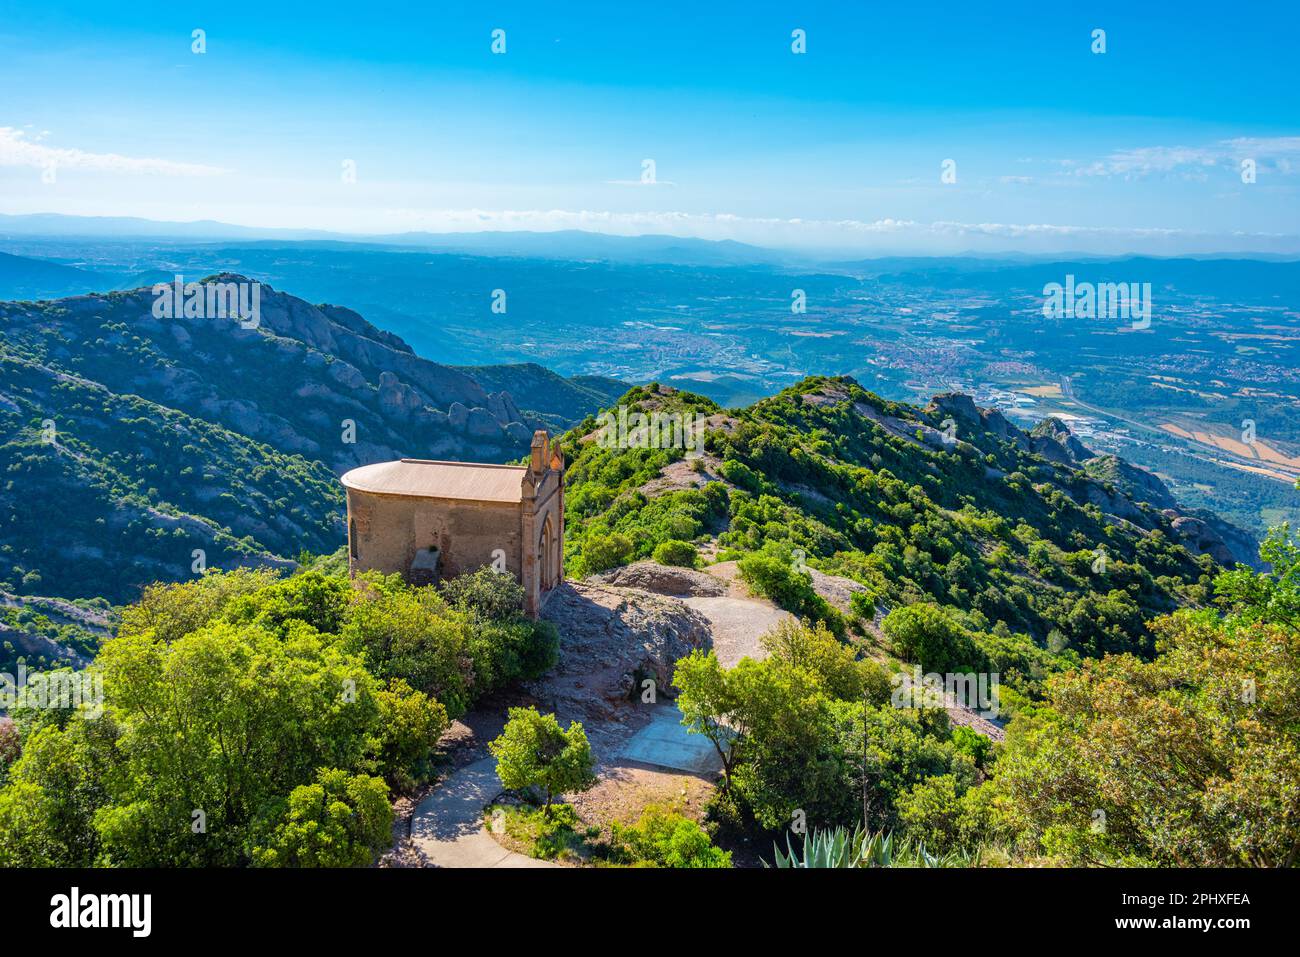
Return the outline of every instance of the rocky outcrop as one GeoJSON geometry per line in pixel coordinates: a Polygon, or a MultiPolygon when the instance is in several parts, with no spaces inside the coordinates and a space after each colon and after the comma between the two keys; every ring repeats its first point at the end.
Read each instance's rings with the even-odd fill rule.
{"type": "Polygon", "coordinates": [[[658,594],[679,597],[693,596],[700,597],[715,597],[727,594],[726,583],[713,575],[683,567],[663,565],[652,561],[640,561],[589,577],[587,581],[600,584],[628,588],[634,588],[658,594]]]}
{"type": "Polygon", "coordinates": [[[402,382],[393,373],[385,371],[380,374],[378,386],[380,406],[386,413],[404,419],[425,406],[425,400],[414,388],[402,382]]]}
{"type": "Polygon", "coordinates": [[[552,591],[543,608],[542,617],[555,625],[560,635],[559,665],[544,677],[524,687],[545,709],[611,725],[626,719],[635,711],[646,680],[654,681],[657,697],[672,697],[671,679],[675,663],[695,649],[709,646],[710,630],[705,618],[679,600],[639,589],[619,587],[589,580],[584,582],[565,582],[552,591]]]}
{"type": "Polygon", "coordinates": [[[842,612],[849,612],[851,605],[853,594],[867,592],[867,588],[859,582],[844,577],[827,574],[809,567],[808,572],[811,577],[814,591],[842,612]]]}
{"type": "Polygon", "coordinates": [[[468,410],[465,425],[465,430],[468,435],[482,437],[498,435],[501,431],[501,426],[488,409],[480,407],[475,407],[468,410]]]}
{"type": "Polygon", "coordinates": [[[1048,417],[1040,422],[1030,433],[1032,449],[1037,453],[1062,464],[1075,465],[1094,457],[1093,453],[1074,435],[1065,423],[1054,417],[1048,417]]]}

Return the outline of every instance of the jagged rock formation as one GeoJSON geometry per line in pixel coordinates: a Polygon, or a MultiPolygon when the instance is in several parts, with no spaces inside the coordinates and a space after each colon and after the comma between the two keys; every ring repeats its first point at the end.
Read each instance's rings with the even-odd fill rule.
{"type": "Polygon", "coordinates": [[[727,594],[727,584],[713,575],[683,567],[667,566],[651,561],[640,561],[589,577],[586,581],[626,588],[634,588],[659,594],[674,596],[716,597],[727,594]]]}

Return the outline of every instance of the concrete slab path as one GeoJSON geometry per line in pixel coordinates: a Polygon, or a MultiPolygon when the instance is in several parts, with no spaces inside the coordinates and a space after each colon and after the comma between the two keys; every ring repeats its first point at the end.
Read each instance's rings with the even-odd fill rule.
{"type": "Polygon", "coordinates": [[[416,809],[411,819],[411,838],[432,866],[470,868],[531,868],[560,866],[552,862],[535,859],[506,849],[491,836],[483,823],[483,809],[501,790],[494,757],[488,756],[455,771],[435,788],[416,809]]]}
{"type": "Polygon", "coordinates": [[[682,771],[704,777],[720,774],[722,762],[711,742],[702,735],[692,734],[681,724],[682,714],[675,704],[658,705],[650,723],[633,735],[620,754],[623,759],[666,769],[682,771]]]}

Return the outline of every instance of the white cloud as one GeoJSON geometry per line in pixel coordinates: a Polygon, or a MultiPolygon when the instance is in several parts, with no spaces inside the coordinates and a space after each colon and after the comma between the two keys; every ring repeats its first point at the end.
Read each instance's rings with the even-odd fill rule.
{"type": "Polygon", "coordinates": [[[214,166],[175,162],[163,159],[131,157],[113,153],[93,153],[77,149],[49,147],[41,142],[49,133],[44,131],[30,138],[25,131],[9,127],[0,127],[0,166],[23,166],[44,169],[52,166],[60,170],[77,169],[101,172],[142,175],[187,176],[212,176],[224,174],[228,171],[214,166]]]}

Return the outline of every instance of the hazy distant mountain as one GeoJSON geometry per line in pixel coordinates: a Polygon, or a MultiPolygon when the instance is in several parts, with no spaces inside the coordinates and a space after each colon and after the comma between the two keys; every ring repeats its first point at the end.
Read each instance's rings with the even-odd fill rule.
{"type": "Polygon", "coordinates": [[[1155,291],[1168,285],[1183,294],[1200,294],[1226,300],[1257,302],[1284,299],[1293,303],[1300,295],[1300,261],[1277,258],[1163,258],[1131,256],[1118,258],[1082,257],[1010,261],[976,258],[892,258],[831,265],[852,275],[896,284],[944,288],[962,287],[997,293],[1026,289],[1038,295],[1046,283],[1064,283],[1066,275],[1074,275],[1078,282],[1150,283],[1155,291]]]}
{"type": "Polygon", "coordinates": [[[256,238],[324,238],[336,235],[325,231],[297,229],[275,229],[243,226],[208,220],[185,222],[158,221],[135,217],[96,217],[41,213],[18,215],[0,214],[0,238],[8,236],[93,237],[120,239],[126,237],[173,238],[187,241],[256,238]]]}
{"type": "Polygon", "coordinates": [[[0,215],[0,237],[96,237],[106,239],[143,238],[189,242],[241,240],[330,241],[339,248],[398,247],[495,256],[523,256],[561,259],[705,265],[801,262],[803,257],[728,240],[717,241],[667,235],[620,236],[577,230],[547,231],[491,231],[452,233],[412,232],[370,235],[305,229],[279,229],[241,226],[214,221],[168,222],[129,217],[89,217],[52,214],[0,215]]]}

